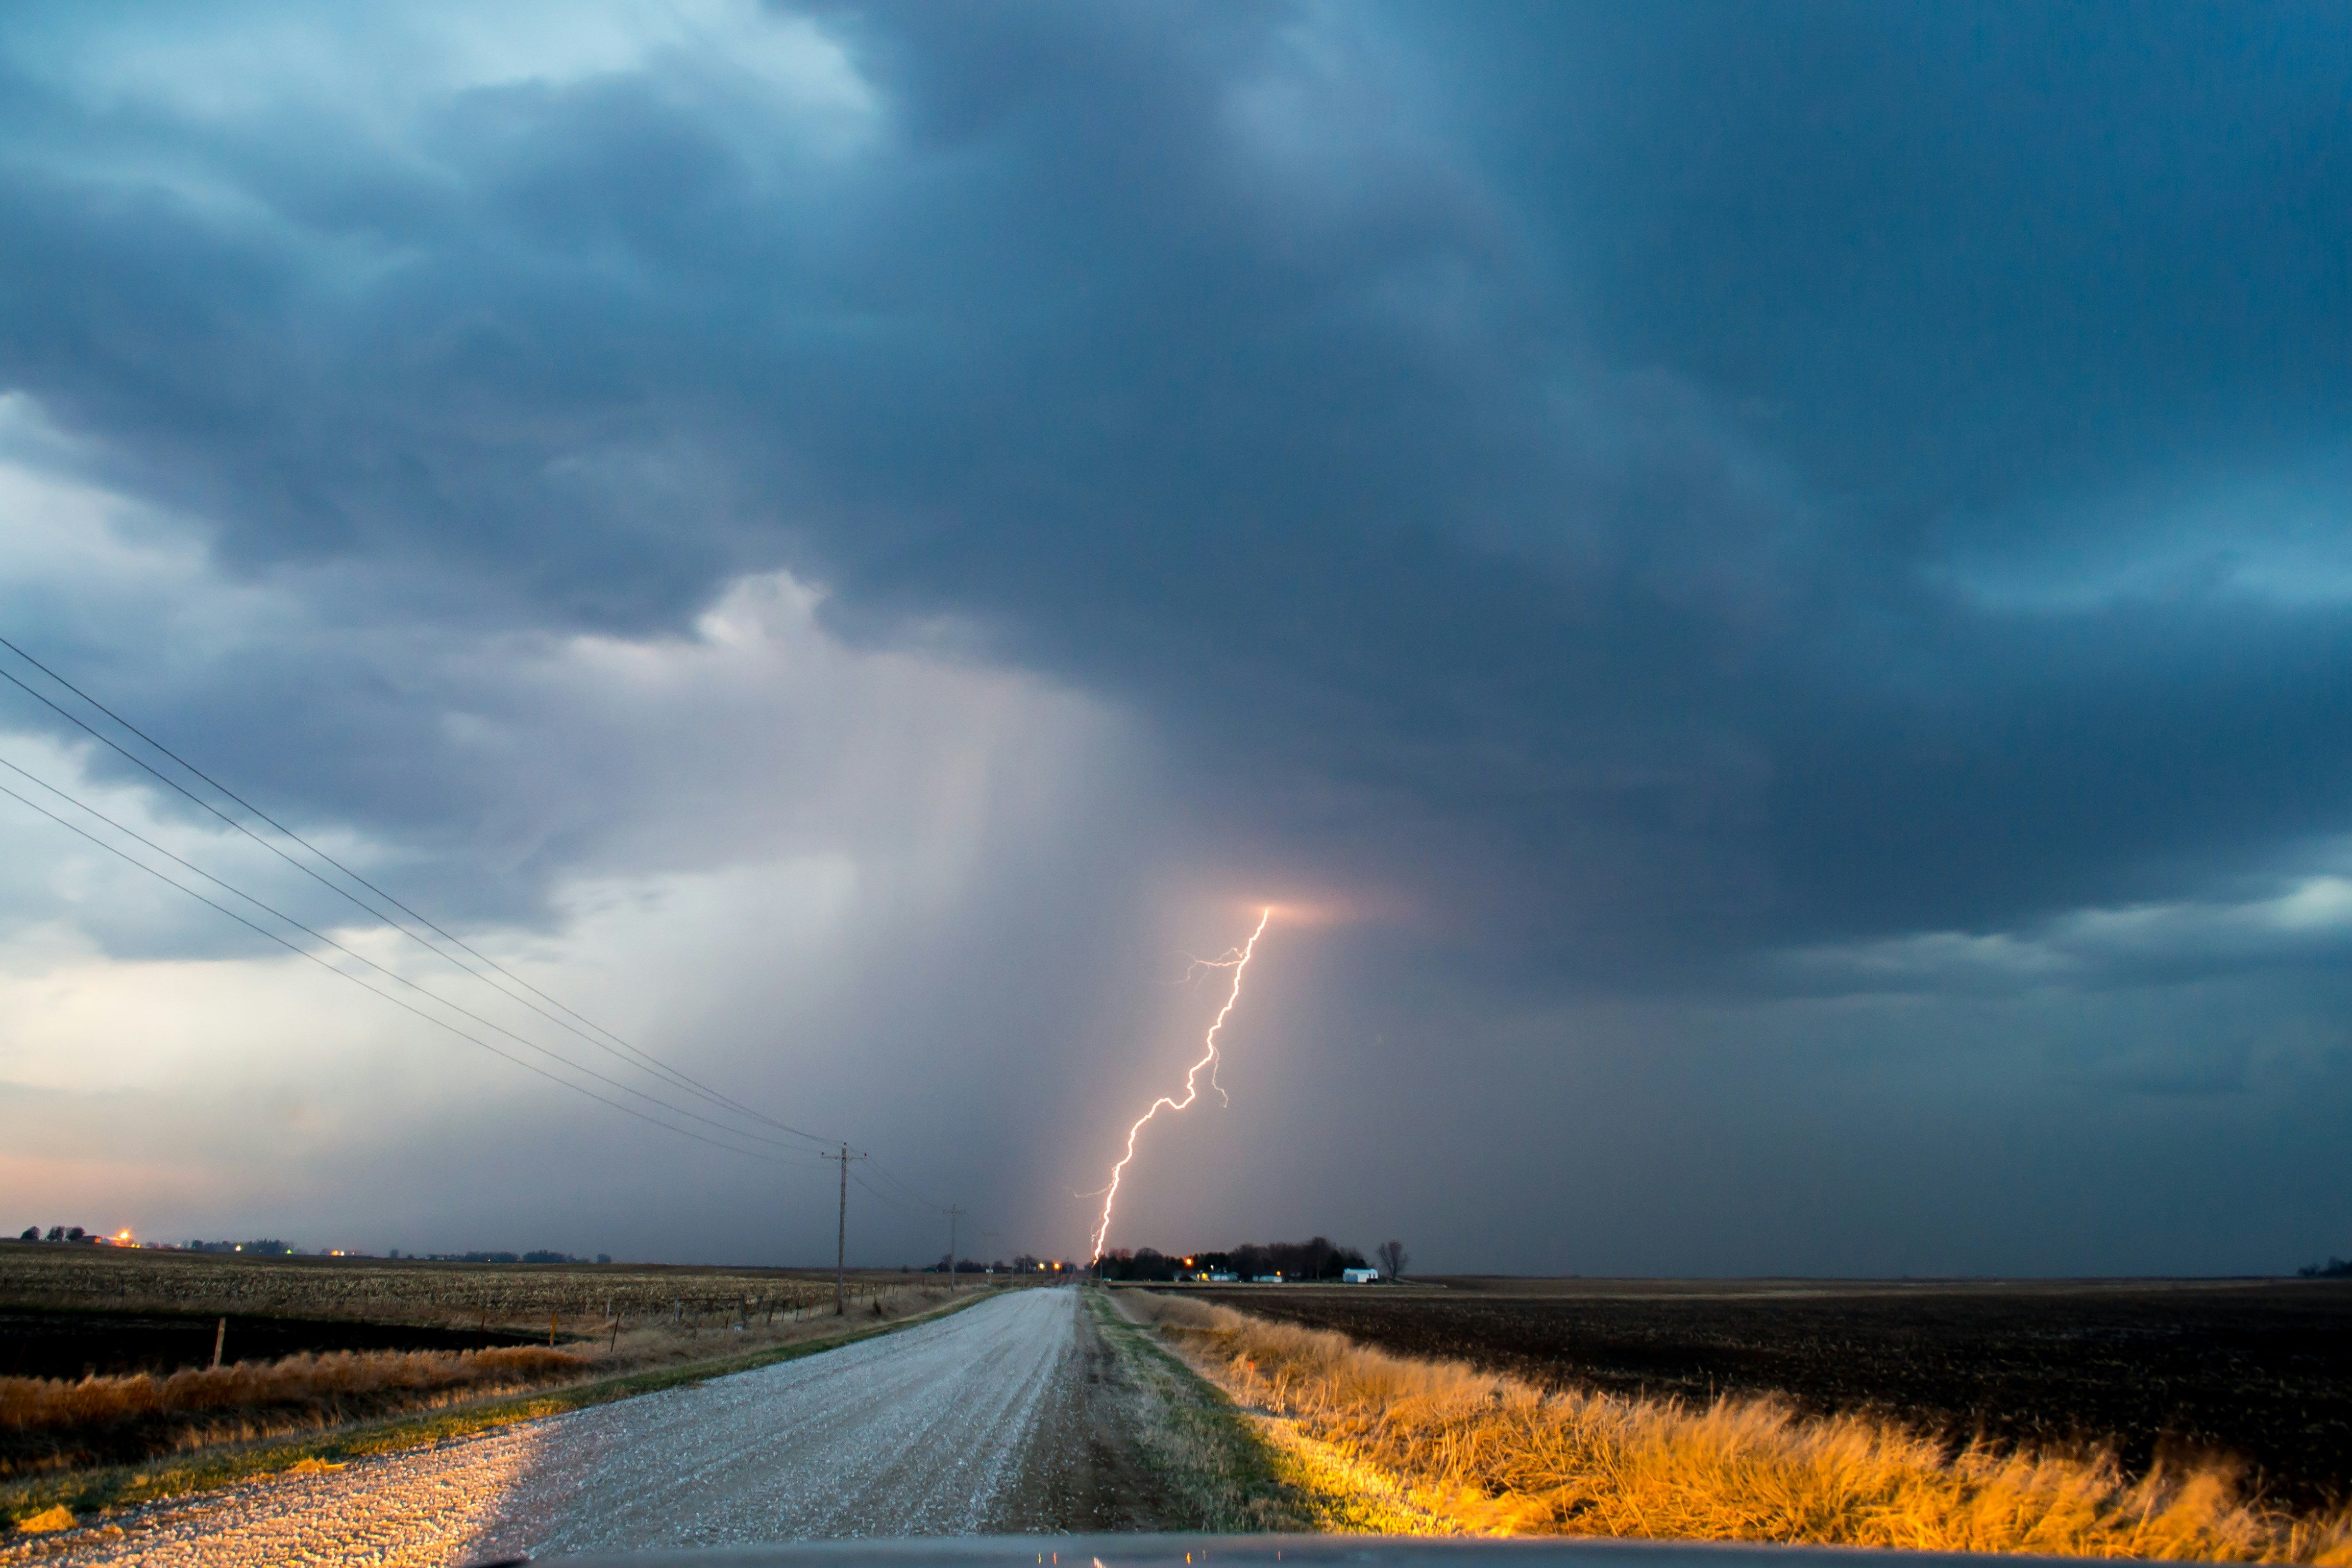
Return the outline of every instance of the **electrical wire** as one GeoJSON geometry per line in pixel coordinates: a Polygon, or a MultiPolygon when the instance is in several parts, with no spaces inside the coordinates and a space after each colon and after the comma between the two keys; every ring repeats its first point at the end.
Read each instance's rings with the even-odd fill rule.
{"type": "Polygon", "coordinates": [[[944,1212],[925,1205],[919,1206],[898,1198],[870,1184],[859,1174],[853,1173],[850,1177],[851,1182],[887,1206],[908,1213],[934,1213],[944,1212]]]}
{"type": "MultiPolygon", "coordinates": [[[[798,1138],[827,1145],[844,1142],[790,1125],[704,1084],[522,978],[320,848],[131,722],[3,635],[0,645],[172,762],[368,891],[578,1024],[556,1016],[489,978],[301,862],[4,668],[0,676],[170,788],[387,927],[492,989],[588,1043],[704,1100],[798,1138]],[[578,1027],[580,1024],[605,1037],[610,1045],[578,1027]]],[[[514,1032],[360,954],[185,859],[2,758],[0,764],[291,927],[451,1010],[598,1082],[727,1134],[788,1149],[792,1145],[718,1121],[616,1080],[514,1032]]],[[[376,987],[226,908],[1,784],[1,792],[250,929],[369,991],[510,1062],[608,1106],[697,1140],[771,1163],[787,1163],[704,1136],[607,1099],[499,1048],[376,987]]],[[[868,1194],[907,1212],[945,1213],[949,1205],[933,1201],[866,1153],[874,1173],[902,1194],[896,1197],[853,1175],[868,1194]]]]}
{"type": "Polygon", "coordinates": [[[735,1137],[747,1138],[782,1148],[796,1148],[781,1141],[734,1128],[630,1086],[573,1060],[459,1005],[415,981],[391,970],[190,861],[3,757],[0,765],[254,907],[372,970],[526,1047],[623,1092],[735,1137]]]}
{"type": "Polygon", "coordinates": [[[825,1144],[839,1142],[785,1123],[709,1088],[573,1010],[468,945],[244,799],[5,637],[0,636],[0,644],[194,776],[346,876],[502,975],[614,1041],[619,1050],[510,991],[301,862],[81,719],[11,672],[0,668],[0,679],[5,679],[172,789],[368,914],[467,974],[599,1048],[669,1081],[672,1086],[793,1136],[825,1144]]]}
{"type": "Polygon", "coordinates": [[[798,1163],[720,1141],[664,1121],[637,1109],[606,1098],[501,1049],[404,1000],[366,984],[360,977],[242,916],[3,784],[0,792],[77,835],[270,941],[355,985],[529,1071],[607,1106],[698,1142],[769,1163],[798,1163]]]}
{"type": "Polygon", "coordinates": [[[949,1205],[937,1203],[911,1184],[900,1178],[881,1164],[878,1159],[868,1151],[868,1167],[873,1173],[896,1187],[908,1199],[924,1207],[943,1212],[949,1205]]]}

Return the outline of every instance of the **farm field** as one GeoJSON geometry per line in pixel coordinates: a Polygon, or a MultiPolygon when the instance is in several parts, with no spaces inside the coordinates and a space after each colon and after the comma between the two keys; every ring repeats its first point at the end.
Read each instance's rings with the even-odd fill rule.
{"type": "Polygon", "coordinates": [[[1124,1350],[1075,1289],[966,1292],[971,1310],[927,1319],[829,1351],[469,1434],[393,1450],[342,1454],[339,1465],[259,1473],[197,1498],[170,1497],[103,1513],[89,1508],[17,1557],[0,1546],[0,1561],[224,1568],[301,1562],[444,1564],[529,1555],[656,1550],[811,1537],[1199,1528],[1213,1500],[1167,1480],[1153,1458],[1187,1435],[1144,1358],[1124,1350]]]}
{"type": "MultiPolygon", "coordinates": [[[[0,1309],[241,1316],[313,1320],[339,1319],[479,1331],[509,1327],[545,1335],[550,1318],[571,1324],[617,1316],[625,1323],[667,1315],[674,1323],[741,1311],[748,1302],[765,1313],[832,1302],[834,1277],[827,1272],[672,1266],[474,1264],[351,1258],[277,1258],[15,1242],[0,1243],[0,1309]]],[[[854,1272],[851,1288],[863,1297],[909,1282],[897,1271],[854,1272]]]]}
{"type": "Polygon", "coordinates": [[[343,1320],[238,1316],[232,1341],[216,1314],[0,1310],[0,1378],[117,1377],[142,1373],[159,1373],[207,1365],[217,1342],[225,1362],[274,1360],[290,1355],[361,1352],[461,1351],[546,1342],[546,1333],[343,1320]]]}
{"type": "Polygon", "coordinates": [[[257,1258],[37,1244],[0,1245],[0,1512],[15,1511],[29,1479],[300,1433],[325,1433],[362,1422],[639,1373],[677,1374],[903,1318],[947,1300],[937,1277],[872,1271],[853,1277],[850,1321],[833,1316],[833,1278],[774,1270],[601,1265],[478,1265],[351,1258],[257,1258]],[[217,1335],[224,1345],[221,1367],[209,1368],[217,1335]]]}
{"type": "Polygon", "coordinates": [[[2322,1507],[2352,1495],[2352,1283],[2320,1281],[1921,1282],[1917,1283],[1551,1281],[1466,1279],[1402,1287],[1288,1287],[1182,1291],[1263,1316],[1343,1332],[1362,1342],[1416,1357],[1455,1358],[1544,1384],[1707,1404],[1714,1395],[1779,1394],[1805,1413],[1867,1412],[1958,1437],[1976,1435],[2063,1452],[2105,1443],[2135,1471],[2159,1457],[2231,1456],[2247,1463],[2249,1487],[2292,1508],[2322,1507]]]}

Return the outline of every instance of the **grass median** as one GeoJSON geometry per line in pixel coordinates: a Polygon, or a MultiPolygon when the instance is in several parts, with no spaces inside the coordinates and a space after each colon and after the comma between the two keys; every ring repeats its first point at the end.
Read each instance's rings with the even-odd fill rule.
{"type": "Polygon", "coordinates": [[[1448,1533],[1449,1523],[1412,1503],[1398,1487],[1338,1451],[1298,1433],[1293,1424],[1243,1406],[1122,1308],[1151,1309],[1149,1298],[1090,1288],[1084,1295],[1102,1337],[1141,1396],[1133,1428],[1143,1459],[1170,1489],[1181,1512],[1181,1528],[1214,1532],[1448,1533]]]}

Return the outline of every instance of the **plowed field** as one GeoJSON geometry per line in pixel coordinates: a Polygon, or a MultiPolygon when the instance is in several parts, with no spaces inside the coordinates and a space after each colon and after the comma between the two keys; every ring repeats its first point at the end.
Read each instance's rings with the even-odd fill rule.
{"type": "Polygon", "coordinates": [[[2278,1500],[2307,1508],[2352,1496],[2352,1284],[2294,1281],[1865,1285],[1461,1280],[1451,1288],[1280,1288],[1198,1293],[1255,1313],[1342,1331],[1361,1342],[1415,1356],[1457,1358],[1546,1384],[1705,1403],[1717,1394],[1779,1394],[1806,1412],[1868,1411],[1951,1434],[2056,1447],[2107,1443],[2134,1468],[2168,1454],[2231,1454],[2247,1462],[2256,1484],[2278,1500]]]}

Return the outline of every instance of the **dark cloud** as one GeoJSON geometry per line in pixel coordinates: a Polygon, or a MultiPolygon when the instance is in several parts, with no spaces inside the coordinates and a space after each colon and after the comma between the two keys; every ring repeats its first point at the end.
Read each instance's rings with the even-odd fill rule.
{"type": "MultiPolygon", "coordinates": [[[[1789,952],[1863,954],[1927,934],[2042,932],[2083,910],[2257,901],[2292,885],[2352,822],[2344,434],[2352,407],[2352,128],[2340,19],[2325,8],[1739,5],[1318,8],[1045,5],[779,11],[806,58],[778,79],[742,51],[664,44],[593,68],[433,77],[380,38],[341,39],[346,93],[266,74],[191,96],[120,90],[101,19],[17,17],[0,89],[0,378],[89,440],[97,474],[203,524],[222,571],[314,601],[330,619],[490,648],[500,637],[681,638],[731,583],[779,567],[824,585],[824,624],[849,643],[1025,668],[1140,717],[1169,804],[1166,853],[1210,882],[1278,881],[1413,914],[1433,970],[1537,994],[1777,995],[1789,952]]],[[[337,714],[266,766],[310,809],[413,844],[480,843],[486,775],[452,762],[445,682],[371,688],[380,647],[278,669],[268,642],[192,675],[148,674],[183,734],[256,735],[272,710],[337,714]]],[[[2181,937],[2125,965],[2147,984],[2279,959],[2333,973],[2336,945],[2181,937]]],[[[599,806],[580,804],[577,832],[495,828],[536,888],[594,856],[599,806]]],[[[1906,984],[1935,987],[1938,950],[1906,948],[1906,984]]]]}
{"type": "Polygon", "coordinates": [[[8,374],[212,521],[230,563],[357,558],[465,581],[458,615],[618,629],[680,623],[737,571],[783,563],[830,584],[835,624],[883,639],[908,616],[968,616],[1000,652],[1139,703],[1222,769],[1266,782],[1236,809],[1378,866],[1399,834],[1438,831],[1481,857],[1470,885],[1617,973],[1657,951],[2004,920],[2137,891],[2161,868],[2339,827],[2341,611],[2202,596],[2063,616],[2007,616],[1923,578],[1954,542],[2011,531],[2197,454],[2259,465],[2335,437],[2344,399],[2343,161],[2326,19],[2284,12],[2187,18],[1717,8],[1462,19],[1402,13],[1400,37],[1444,37],[1430,68],[1305,13],[1048,7],[824,13],[881,97],[856,151],[796,150],[789,115],[752,124],[682,67],[479,87],[419,103],[400,141],[366,142],[306,101],[227,125],[90,112],[53,82],[19,81],[12,189],[8,374]]]}

